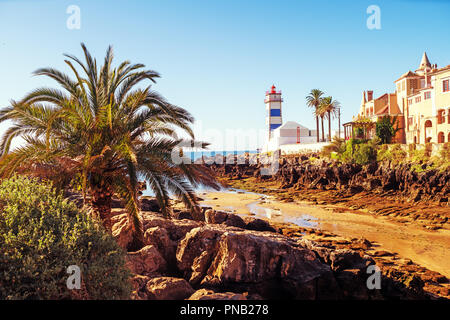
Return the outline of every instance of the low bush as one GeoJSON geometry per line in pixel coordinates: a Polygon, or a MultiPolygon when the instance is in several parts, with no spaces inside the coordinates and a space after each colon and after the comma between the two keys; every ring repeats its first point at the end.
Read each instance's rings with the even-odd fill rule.
{"type": "Polygon", "coordinates": [[[376,161],[377,153],[376,149],[369,143],[365,144],[362,144],[356,145],[353,157],[354,162],[358,164],[363,165],[367,164],[371,162],[376,161]]]}
{"type": "Polygon", "coordinates": [[[117,244],[113,237],[100,226],[89,218],[85,212],[78,210],[74,204],[69,202],[60,194],[55,191],[51,184],[20,176],[16,176],[0,182],[0,299],[120,299],[129,297],[131,290],[129,280],[130,274],[125,265],[124,253],[117,244]],[[72,265],[77,265],[81,270],[81,289],[68,290],[66,282],[69,276],[66,269],[72,265]]]}

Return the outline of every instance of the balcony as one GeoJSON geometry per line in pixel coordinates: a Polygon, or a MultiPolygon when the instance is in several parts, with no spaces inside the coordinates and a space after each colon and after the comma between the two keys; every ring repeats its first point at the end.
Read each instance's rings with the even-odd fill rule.
{"type": "Polygon", "coordinates": [[[269,98],[271,97],[267,98],[264,101],[264,103],[271,102],[283,102],[283,100],[280,96],[279,98],[277,97],[269,98]]]}

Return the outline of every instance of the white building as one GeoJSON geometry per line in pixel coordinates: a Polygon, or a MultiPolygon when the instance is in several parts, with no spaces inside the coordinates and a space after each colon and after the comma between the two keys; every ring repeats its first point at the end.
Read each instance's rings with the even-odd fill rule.
{"type": "Polygon", "coordinates": [[[268,133],[267,136],[267,140],[263,148],[263,152],[267,152],[286,149],[296,149],[296,144],[298,147],[316,143],[316,130],[311,130],[293,121],[289,121],[283,124],[282,119],[282,104],[283,100],[281,97],[281,91],[276,91],[274,84],[269,92],[267,90],[265,99],[266,109],[266,124],[268,133]]]}

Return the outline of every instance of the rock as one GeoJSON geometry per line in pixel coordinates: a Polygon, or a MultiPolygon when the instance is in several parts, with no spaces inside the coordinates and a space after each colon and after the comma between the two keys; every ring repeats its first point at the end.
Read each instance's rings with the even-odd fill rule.
{"type": "Polygon", "coordinates": [[[156,247],[158,251],[164,258],[168,263],[169,266],[173,266],[176,262],[175,254],[176,252],[177,242],[171,239],[167,230],[161,227],[157,226],[157,227],[148,228],[144,234],[144,241],[146,245],[152,245],[156,247]]]}
{"type": "Polygon", "coordinates": [[[352,241],[352,244],[359,248],[366,249],[364,250],[370,249],[372,245],[370,241],[366,239],[362,238],[360,239],[355,240],[357,241],[352,241]]]}
{"type": "Polygon", "coordinates": [[[161,209],[159,204],[157,200],[153,198],[147,197],[141,197],[140,201],[141,203],[141,210],[143,211],[160,212],[161,209]]]}
{"type": "Polygon", "coordinates": [[[205,219],[206,223],[215,224],[222,224],[222,223],[229,226],[241,228],[245,228],[246,224],[243,219],[239,216],[235,214],[220,211],[216,211],[212,209],[210,209],[205,211],[205,219]]]}
{"type": "Polygon", "coordinates": [[[126,263],[127,266],[133,273],[141,275],[152,275],[159,274],[167,270],[167,265],[165,259],[161,255],[155,246],[149,245],[136,252],[129,252],[126,258],[127,262],[126,263]]]}
{"type": "Polygon", "coordinates": [[[205,289],[201,289],[199,290],[198,290],[190,297],[186,300],[247,300],[247,299],[243,294],[239,294],[230,292],[220,293],[215,293],[214,291],[205,289]]]}
{"type": "Polygon", "coordinates": [[[336,274],[336,279],[338,283],[341,288],[345,299],[364,300],[368,300],[369,296],[369,292],[366,283],[366,278],[363,272],[359,269],[346,269],[336,274]]]}
{"type": "Polygon", "coordinates": [[[127,250],[133,239],[132,230],[128,222],[128,218],[127,218],[126,214],[119,214],[111,217],[112,223],[112,234],[121,248],[127,250]]]}
{"type": "Polygon", "coordinates": [[[178,211],[174,212],[173,217],[176,219],[180,220],[185,219],[194,220],[192,215],[190,211],[183,210],[185,211],[178,211]]]}
{"type": "Polygon", "coordinates": [[[228,214],[227,218],[224,223],[225,225],[240,228],[245,228],[246,226],[246,224],[243,219],[239,216],[235,214],[228,214]]]}
{"type": "Polygon", "coordinates": [[[360,253],[349,249],[334,249],[330,254],[328,258],[331,263],[331,267],[333,271],[339,271],[345,269],[363,269],[367,268],[371,264],[375,264],[372,258],[366,255],[361,257],[360,253]]]}
{"type": "Polygon", "coordinates": [[[170,277],[157,277],[151,279],[147,282],[146,287],[147,295],[149,300],[181,300],[185,299],[189,297],[194,293],[194,289],[190,285],[185,279],[170,277]]]}
{"type": "Polygon", "coordinates": [[[306,239],[302,239],[297,242],[315,252],[326,264],[330,265],[333,271],[340,271],[346,269],[361,269],[365,272],[366,268],[370,265],[375,263],[373,259],[367,255],[362,255],[358,252],[353,250],[347,249],[336,249],[328,248],[306,239]]]}
{"type": "Polygon", "coordinates": [[[175,241],[179,241],[181,239],[192,229],[201,225],[202,225],[202,222],[199,222],[185,219],[181,220],[172,219],[168,219],[153,213],[149,212],[142,212],[144,230],[155,227],[159,227],[166,230],[170,238],[175,241]]]}
{"type": "Polygon", "coordinates": [[[219,224],[225,222],[225,219],[226,221],[228,217],[228,213],[220,211],[216,211],[212,209],[205,211],[205,221],[206,223],[215,224],[219,224]]]}
{"type": "Polygon", "coordinates": [[[246,217],[244,220],[246,223],[245,229],[249,230],[262,231],[276,232],[276,231],[266,220],[250,217],[246,217]]]}
{"type": "Polygon", "coordinates": [[[329,297],[336,297],[340,294],[329,266],[320,262],[311,250],[297,246],[286,237],[272,233],[263,233],[216,225],[207,225],[190,231],[180,243],[177,249],[177,259],[179,268],[192,285],[199,284],[205,287],[238,291],[247,290],[252,293],[258,293],[265,297],[287,297],[299,299],[309,299],[329,297]]]}
{"type": "Polygon", "coordinates": [[[147,283],[150,279],[150,277],[141,275],[133,275],[135,276],[130,279],[132,286],[133,289],[132,294],[132,299],[137,300],[146,300],[147,298],[146,285],[147,283]]]}
{"type": "MultiPolygon", "coordinates": [[[[154,227],[159,227],[166,230],[171,240],[176,242],[185,236],[185,234],[193,228],[198,227],[202,223],[194,221],[183,219],[184,220],[168,219],[152,212],[141,212],[143,227],[144,231],[154,227]]],[[[112,224],[113,222],[112,233],[118,243],[123,249],[128,249],[133,239],[132,235],[132,231],[128,221],[127,215],[124,213],[120,213],[112,216],[112,224]]],[[[149,240],[145,244],[152,244],[149,240]]],[[[157,244],[158,249],[162,247],[157,244]]]]}

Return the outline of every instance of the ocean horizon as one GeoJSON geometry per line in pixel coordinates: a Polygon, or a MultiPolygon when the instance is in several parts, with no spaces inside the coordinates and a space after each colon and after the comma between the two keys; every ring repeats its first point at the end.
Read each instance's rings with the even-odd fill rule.
{"type": "MultiPolygon", "coordinates": [[[[230,150],[228,151],[224,150],[218,151],[210,150],[212,151],[207,150],[205,151],[196,151],[186,152],[186,153],[190,158],[193,163],[196,160],[201,158],[202,156],[207,157],[212,157],[222,153],[223,156],[232,155],[230,154],[240,155],[246,153],[257,153],[257,150],[236,150],[232,151],[230,150]]],[[[214,191],[213,189],[207,188],[200,186],[200,187],[196,188],[196,192],[201,192],[214,191]]],[[[147,189],[143,191],[143,196],[154,196],[154,193],[149,189],[147,184],[147,189]]],[[[143,178],[139,180],[145,180],[143,178]]]]}
{"type": "Polygon", "coordinates": [[[240,155],[246,153],[257,153],[257,150],[232,150],[228,151],[224,150],[217,151],[211,150],[212,151],[206,150],[204,151],[196,151],[186,152],[186,154],[190,157],[192,161],[199,159],[203,156],[208,157],[213,157],[219,154],[222,154],[223,156],[232,155],[232,154],[236,155],[240,155]]]}

